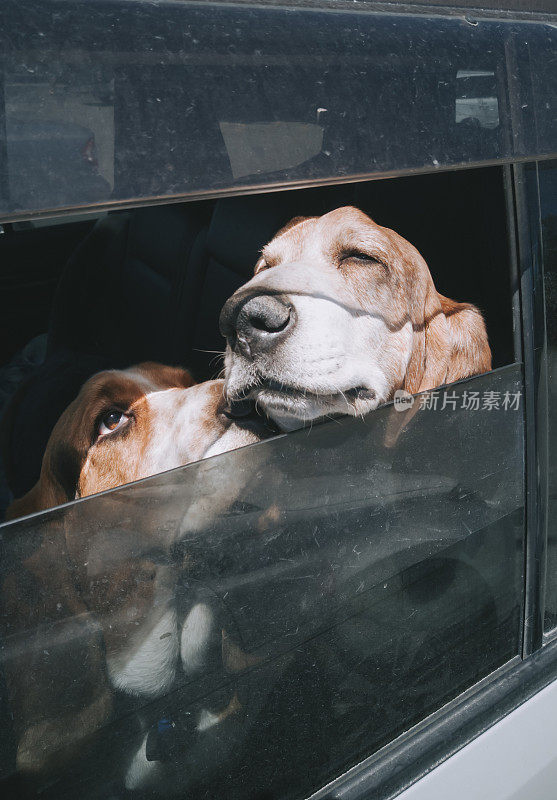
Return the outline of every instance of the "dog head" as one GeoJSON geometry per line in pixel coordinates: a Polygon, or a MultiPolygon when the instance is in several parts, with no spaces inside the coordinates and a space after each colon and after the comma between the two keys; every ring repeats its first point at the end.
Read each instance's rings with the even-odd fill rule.
{"type": "Polygon", "coordinates": [[[257,440],[261,437],[254,432],[257,423],[237,423],[226,415],[222,381],[211,381],[196,385],[186,370],[148,362],[122,371],[107,371],[96,374],[85,383],[77,397],[63,413],[54,428],[47,445],[38,482],[25,496],[15,501],[8,510],[7,518],[12,519],[141,479],[257,440]]]}
{"type": "Polygon", "coordinates": [[[358,209],[348,207],[335,210],[321,217],[295,218],[266,245],[255,268],[255,277],[228,299],[221,314],[221,331],[227,339],[226,365],[226,392],[231,403],[252,399],[282,428],[288,430],[309,421],[338,413],[361,415],[390,400],[400,387],[413,394],[491,369],[491,357],[482,315],[474,306],[453,302],[436,292],[428,267],[418,250],[394,231],[381,227],[358,209]]]}

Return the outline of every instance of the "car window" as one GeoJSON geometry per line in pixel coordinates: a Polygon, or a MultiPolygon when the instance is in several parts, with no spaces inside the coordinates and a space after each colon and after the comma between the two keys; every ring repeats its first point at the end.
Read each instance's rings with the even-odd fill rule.
{"type": "Polygon", "coordinates": [[[538,153],[538,141],[530,120],[535,117],[543,153],[555,150],[550,84],[555,32],[550,26],[522,26],[489,19],[477,24],[457,17],[370,13],[366,10],[256,7],[217,3],[209,15],[206,7],[180,3],[165,4],[164,13],[148,2],[65,4],[62,12],[50,2],[33,3],[33,14],[1,12],[10,43],[3,68],[6,121],[7,186],[2,187],[4,214],[20,214],[37,207],[87,206],[200,193],[212,195],[244,186],[260,188],[298,181],[329,181],[349,177],[486,162],[538,153]],[[533,96],[516,96],[517,83],[530,84],[534,81],[533,96]],[[521,77],[535,58],[534,78],[521,77]]]}
{"type": "Polygon", "coordinates": [[[539,162],[538,170],[542,236],[545,299],[548,375],[548,501],[545,624],[546,631],[553,629],[557,623],[557,465],[555,457],[555,442],[557,434],[557,419],[555,410],[557,399],[557,162],[552,160],[547,162],[539,162]]]}
{"type": "Polygon", "coordinates": [[[166,798],[170,792],[203,798],[220,794],[225,779],[227,797],[304,797],[428,715],[520,652],[524,521],[522,381],[518,364],[415,398],[414,404],[387,405],[364,419],[343,418],[225,454],[3,527],[1,562],[3,662],[8,704],[1,735],[5,751],[14,754],[3,778],[25,777],[45,797],[103,796],[126,790],[166,798]]]}

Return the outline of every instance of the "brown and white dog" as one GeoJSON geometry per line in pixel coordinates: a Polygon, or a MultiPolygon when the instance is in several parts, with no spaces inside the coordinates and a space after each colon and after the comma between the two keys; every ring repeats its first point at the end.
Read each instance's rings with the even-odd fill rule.
{"type": "MultiPolygon", "coordinates": [[[[213,661],[211,669],[234,675],[250,662],[237,646],[218,599],[192,573],[191,550],[180,545],[235,500],[243,484],[242,458],[239,453],[228,480],[207,461],[198,466],[189,480],[170,474],[154,486],[133,485],[127,492],[112,492],[52,511],[47,517],[31,517],[5,529],[0,588],[2,611],[0,621],[6,642],[2,654],[17,738],[17,769],[42,785],[46,775],[68,763],[110,719],[116,690],[142,705],[182,691],[181,686],[204,674],[209,656],[213,661]]],[[[269,437],[270,431],[257,421],[233,420],[225,412],[222,380],[195,385],[187,371],[147,362],[127,370],[102,372],[90,378],[56,424],[47,446],[38,483],[28,494],[11,505],[10,519],[50,508],[269,437]]],[[[117,767],[127,789],[138,789],[164,779],[164,765],[146,758],[147,728],[117,767]]],[[[196,736],[240,709],[234,692],[217,707],[193,706],[191,726],[196,736]]]]}
{"type": "Polygon", "coordinates": [[[293,219],[264,247],[253,278],[227,301],[221,315],[221,330],[228,342],[225,361],[227,395],[232,404],[252,400],[285,431],[314,420],[336,414],[362,415],[390,400],[399,388],[412,394],[491,370],[491,355],[482,314],[473,305],[455,302],[437,293],[425,260],[413,246],[394,231],[380,226],[356,208],[344,207],[319,217],[293,219]]]}
{"type": "Polygon", "coordinates": [[[256,441],[265,436],[265,426],[256,422],[238,422],[226,415],[222,379],[195,385],[188,370],[147,362],[125,370],[106,371],[96,374],[85,383],[76,399],[64,411],[54,428],[47,445],[38,482],[25,496],[13,502],[7,512],[7,519],[13,519],[163,472],[256,441]]]}

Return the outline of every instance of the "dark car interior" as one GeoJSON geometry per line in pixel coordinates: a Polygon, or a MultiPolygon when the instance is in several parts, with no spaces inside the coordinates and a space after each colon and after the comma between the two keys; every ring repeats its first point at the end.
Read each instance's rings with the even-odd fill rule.
{"type": "Polygon", "coordinates": [[[32,223],[5,225],[0,241],[1,263],[2,379],[9,386],[2,397],[4,404],[2,430],[6,487],[1,515],[10,497],[25,494],[37,479],[46,442],[57,419],[90,375],[103,368],[121,368],[145,360],[188,366],[199,381],[219,374],[224,341],[217,330],[220,310],[227,298],[251,276],[259,251],[280,227],[295,215],[319,215],[342,205],[354,205],[369,214],[376,222],[396,230],[418,248],[427,261],[438,290],[451,298],[476,303],[485,314],[495,368],[514,361],[511,277],[503,169],[493,167],[187,203],[152,206],[110,213],[100,218],[35,227],[32,223]],[[10,368],[30,339],[44,333],[44,350],[25,373],[10,382],[10,368]]]}

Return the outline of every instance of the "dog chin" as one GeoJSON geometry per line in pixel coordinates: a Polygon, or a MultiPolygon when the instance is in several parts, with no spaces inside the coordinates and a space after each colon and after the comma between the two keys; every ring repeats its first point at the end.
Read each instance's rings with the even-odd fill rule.
{"type": "Polygon", "coordinates": [[[379,403],[375,397],[366,399],[355,399],[349,402],[342,394],[327,395],[323,397],[311,396],[293,396],[289,394],[267,389],[258,391],[256,398],[256,403],[265,413],[281,430],[288,432],[301,428],[318,420],[345,415],[356,416],[361,416],[376,408],[379,403]]]}
{"type": "Polygon", "coordinates": [[[257,394],[256,403],[273,422],[282,430],[288,432],[301,428],[306,424],[323,417],[329,413],[324,404],[305,398],[294,398],[276,392],[262,391],[257,394]]]}

